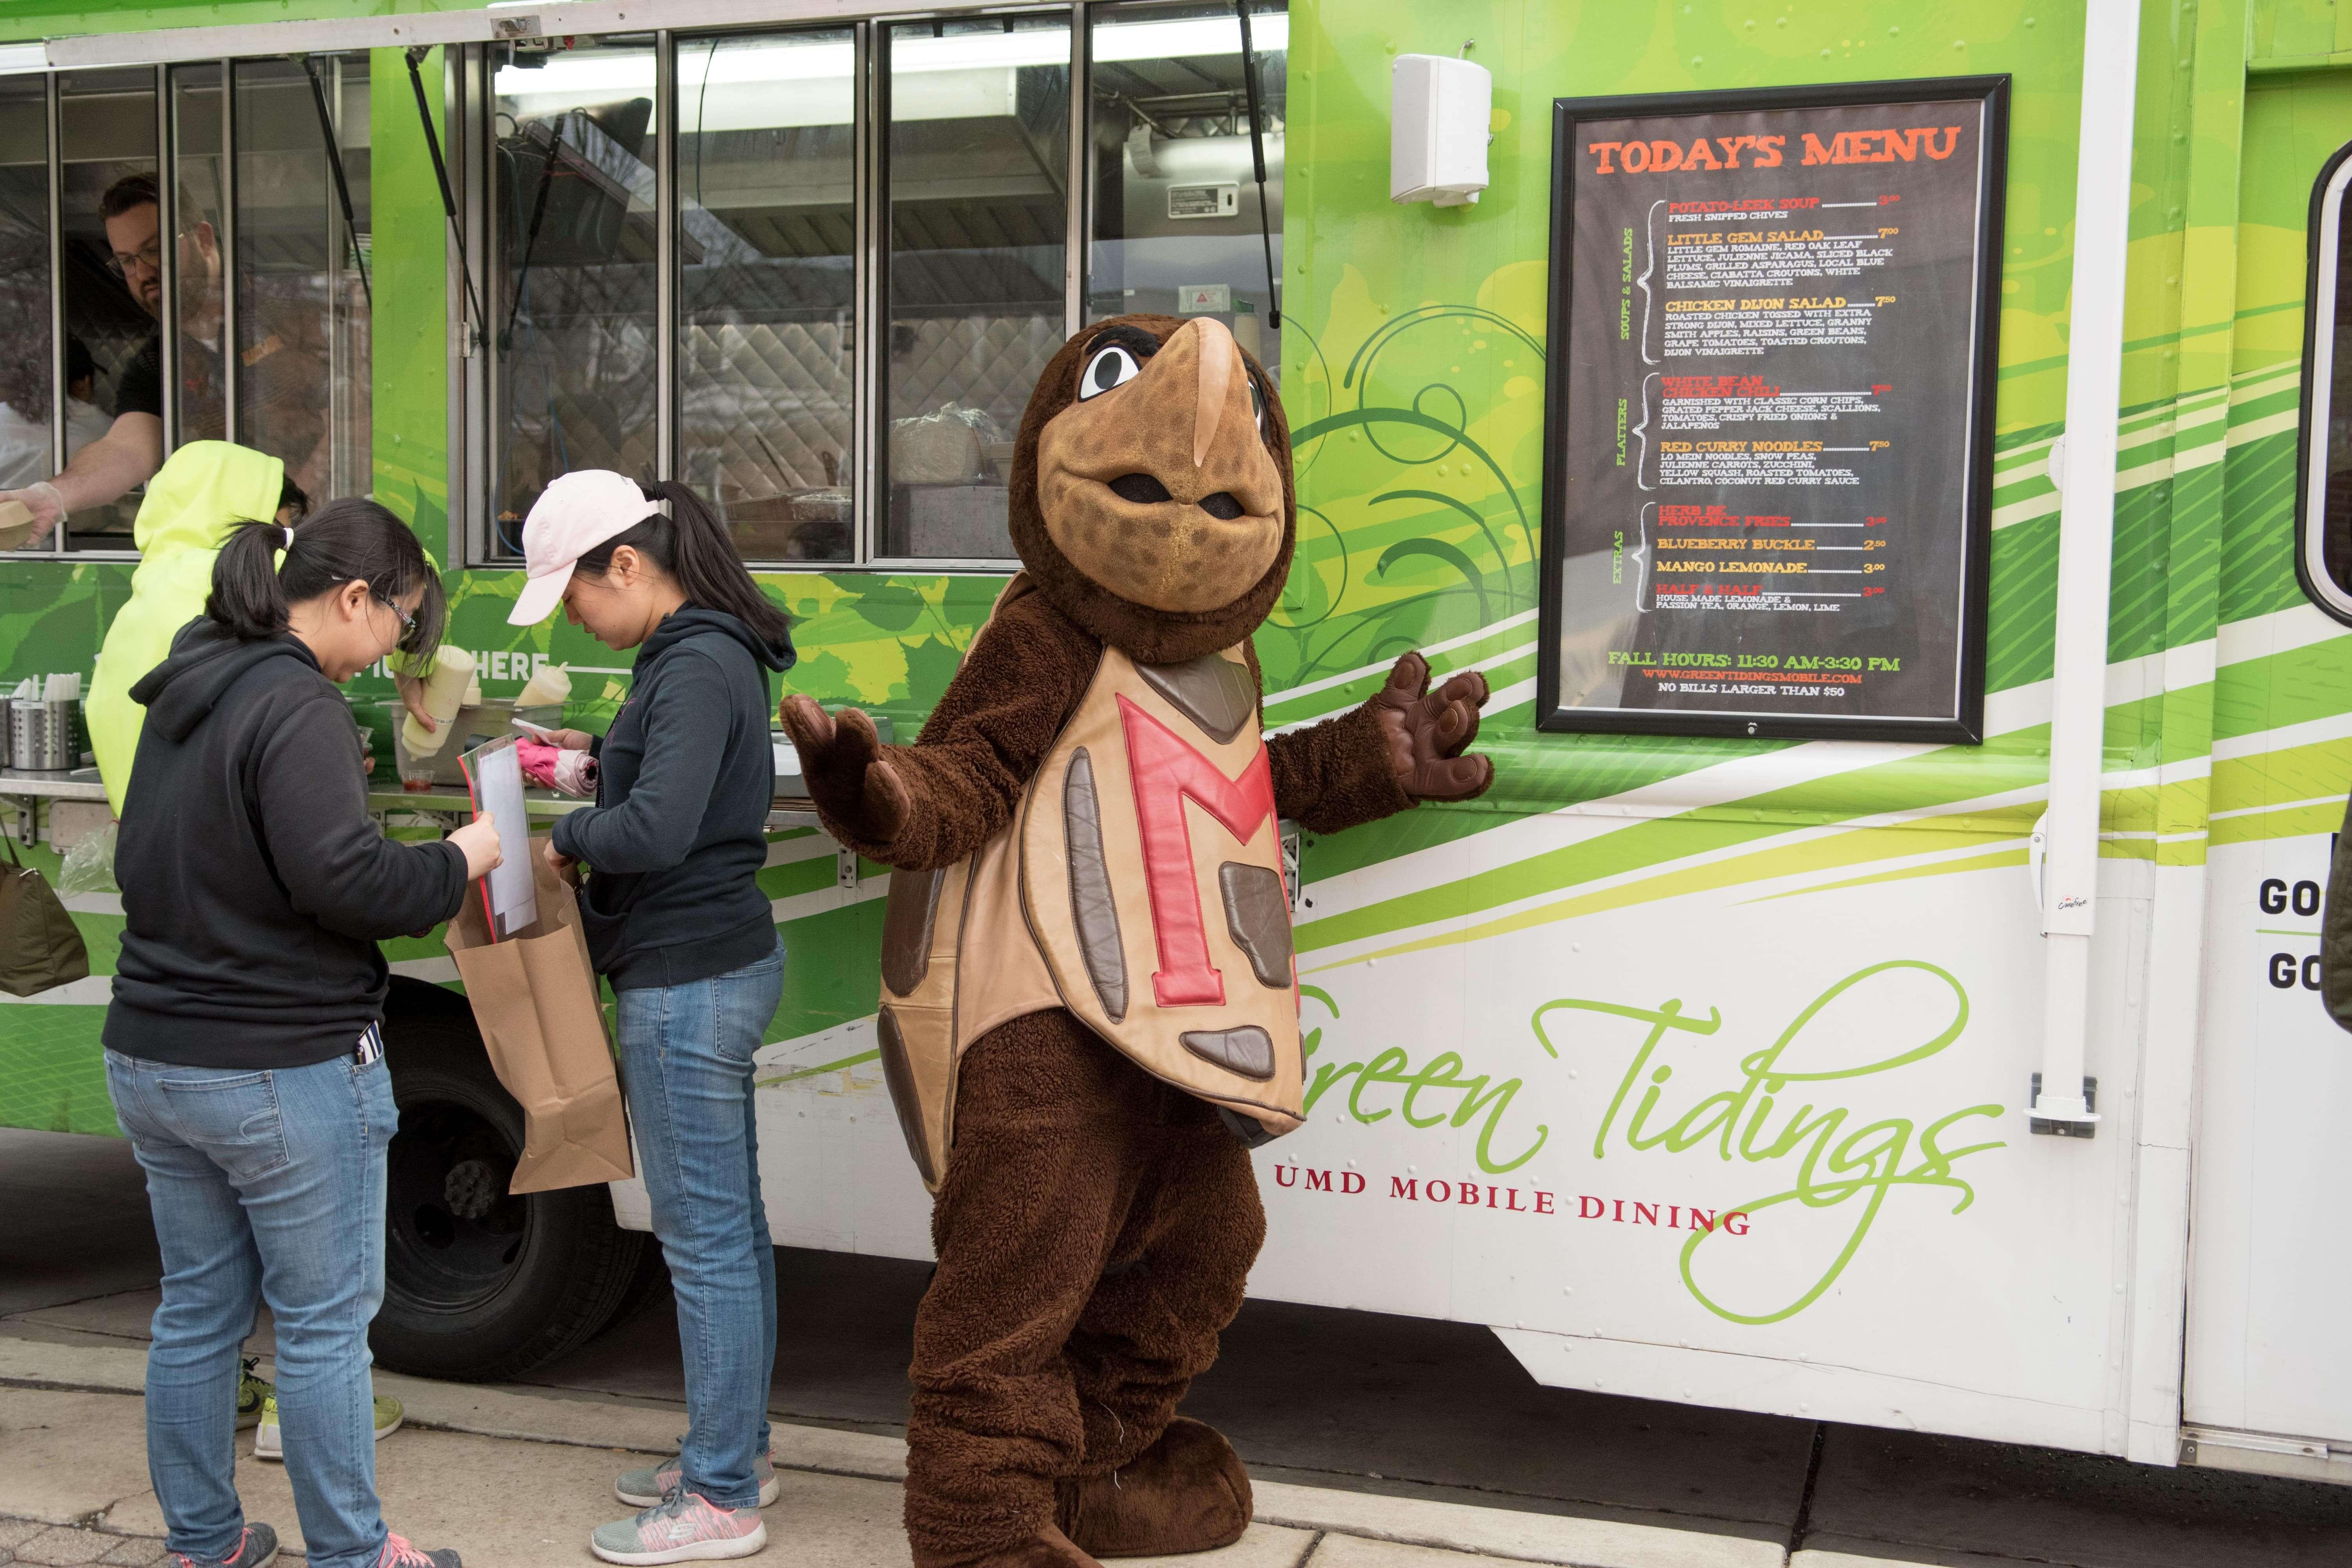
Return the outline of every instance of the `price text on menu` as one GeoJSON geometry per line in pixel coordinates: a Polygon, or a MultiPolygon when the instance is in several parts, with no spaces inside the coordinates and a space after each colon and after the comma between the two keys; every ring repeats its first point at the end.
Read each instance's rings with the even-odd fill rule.
{"type": "Polygon", "coordinates": [[[1539,721],[1545,729],[1973,740],[1981,734],[1983,594],[2005,78],[1843,89],[1559,103],[1539,721]]]}

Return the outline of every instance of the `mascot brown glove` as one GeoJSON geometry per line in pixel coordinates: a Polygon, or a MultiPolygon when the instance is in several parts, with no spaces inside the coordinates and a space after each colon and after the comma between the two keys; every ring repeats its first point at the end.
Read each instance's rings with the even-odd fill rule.
{"type": "Polygon", "coordinates": [[[1450,677],[1434,693],[1429,691],[1430,668],[1420,653],[1406,653],[1396,661],[1386,687],[1368,702],[1386,741],[1397,781],[1405,793],[1418,799],[1459,800],[1480,795],[1493,782],[1493,763],[1487,757],[1461,754],[1478,731],[1479,711],[1490,695],[1483,673],[1464,671],[1450,677]]]}
{"type": "Polygon", "coordinates": [[[894,839],[906,823],[911,805],[908,790],[887,762],[881,759],[878,734],[870,718],[856,708],[844,708],[837,716],[826,714],[811,697],[797,694],[783,700],[777,716],[797,751],[813,802],[862,841],[879,845],[894,839]]]}

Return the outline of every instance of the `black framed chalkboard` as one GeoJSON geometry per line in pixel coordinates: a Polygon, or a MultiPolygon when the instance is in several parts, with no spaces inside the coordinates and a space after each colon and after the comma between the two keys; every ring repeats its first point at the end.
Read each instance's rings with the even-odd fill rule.
{"type": "Polygon", "coordinates": [[[1963,742],[1981,740],[1986,583],[2009,78],[1981,78],[1556,100],[1538,725],[1541,730],[1963,742]]]}

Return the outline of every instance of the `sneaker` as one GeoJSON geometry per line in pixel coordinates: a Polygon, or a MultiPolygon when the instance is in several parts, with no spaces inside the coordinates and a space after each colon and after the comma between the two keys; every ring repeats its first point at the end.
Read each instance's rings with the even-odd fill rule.
{"type": "MultiPolygon", "coordinates": [[[[283,1437],[274,1390],[265,1396],[261,1407],[252,1449],[253,1457],[257,1459],[283,1462],[283,1437]]],[[[373,1437],[379,1442],[401,1426],[404,1418],[404,1406],[395,1399],[378,1395],[373,1401],[373,1437]]]]}
{"type": "Polygon", "coordinates": [[[607,1563],[634,1565],[739,1558],[757,1553],[766,1545],[766,1531],[757,1509],[728,1510],[715,1507],[696,1492],[674,1490],[657,1505],[645,1509],[630,1520],[602,1526],[593,1531],[590,1544],[594,1556],[607,1563]]]}
{"type": "MultiPolygon", "coordinates": [[[[266,1524],[247,1524],[237,1548],[230,1556],[220,1561],[219,1568],[268,1568],[278,1555],[278,1542],[273,1528],[266,1524]]],[[[202,1563],[184,1553],[173,1552],[169,1558],[170,1568],[212,1568],[212,1564],[202,1563]]]]}
{"type": "Polygon", "coordinates": [[[459,1553],[450,1548],[427,1551],[416,1547],[396,1533],[388,1532],[384,1544],[373,1568],[463,1568],[459,1553]]]}
{"type": "Polygon", "coordinates": [[[237,1391],[236,1429],[242,1430],[254,1426],[261,1418],[264,1402],[275,1390],[271,1384],[254,1375],[259,1358],[243,1358],[237,1391]]]}
{"type": "MultiPolygon", "coordinates": [[[[656,1506],[682,1484],[681,1462],[675,1459],[661,1467],[642,1468],[623,1473],[616,1481],[614,1490],[619,1501],[635,1508],[656,1506]]],[[[755,1458],[755,1473],[759,1482],[758,1505],[763,1509],[777,1502],[781,1490],[770,1454],[763,1452],[755,1458]]]]}

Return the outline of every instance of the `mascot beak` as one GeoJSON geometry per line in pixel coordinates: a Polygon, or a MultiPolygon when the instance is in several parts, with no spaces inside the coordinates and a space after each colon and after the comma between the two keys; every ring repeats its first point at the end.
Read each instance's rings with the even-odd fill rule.
{"type": "Polygon", "coordinates": [[[1211,317],[1196,317],[1170,339],[1170,347],[1174,348],[1190,333],[1196,340],[1189,345],[1197,357],[1198,379],[1192,458],[1197,468],[1205,463],[1226,410],[1230,387],[1235,375],[1244,374],[1240,350],[1227,327],[1211,317]]]}

